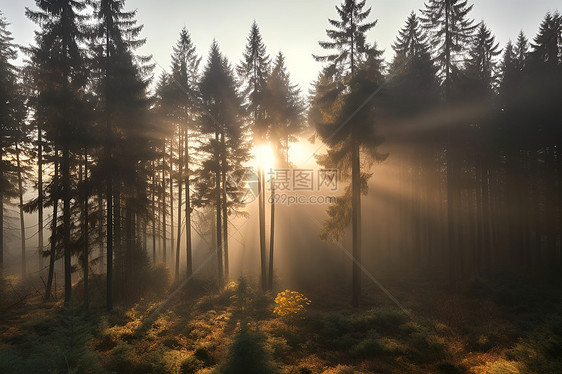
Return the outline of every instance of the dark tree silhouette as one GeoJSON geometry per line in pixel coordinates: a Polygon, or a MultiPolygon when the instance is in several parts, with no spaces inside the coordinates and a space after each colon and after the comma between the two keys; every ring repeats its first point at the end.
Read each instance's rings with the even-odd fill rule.
{"type": "Polygon", "coordinates": [[[349,165],[351,165],[351,180],[350,191],[332,207],[328,211],[330,219],[326,225],[326,231],[341,234],[342,230],[340,225],[347,226],[350,219],[352,224],[353,256],[352,303],[354,307],[358,306],[360,293],[361,229],[361,191],[366,192],[367,173],[361,174],[361,146],[370,155],[374,155],[376,160],[380,158],[375,148],[382,140],[374,134],[372,124],[373,114],[371,97],[382,82],[382,52],[366,42],[366,32],[374,27],[378,21],[365,22],[371,12],[371,8],[364,10],[365,1],[346,0],[341,5],[336,7],[340,20],[328,20],[335,29],[328,29],[327,34],[331,41],[319,43],[321,47],[335,52],[324,56],[314,56],[317,61],[322,61],[327,63],[316,86],[316,91],[312,101],[313,108],[311,122],[314,123],[321,138],[330,147],[327,155],[320,158],[319,163],[326,167],[337,167],[342,176],[349,176],[349,165]],[[351,201],[351,212],[346,212],[349,207],[351,201]]]}

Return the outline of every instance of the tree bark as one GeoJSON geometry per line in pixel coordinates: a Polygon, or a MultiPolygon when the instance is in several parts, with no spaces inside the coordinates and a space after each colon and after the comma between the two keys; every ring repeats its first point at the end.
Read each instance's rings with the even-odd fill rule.
{"type": "Polygon", "coordinates": [[[27,268],[26,259],[26,251],[25,224],[23,206],[23,189],[22,172],[22,168],[20,158],[20,150],[18,145],[16,142],[15,146],[16,156],[17,178],[18,184],[19,206],[20,229],[21,241],[21,268],[22,280],[26,277],[27,268]]]}

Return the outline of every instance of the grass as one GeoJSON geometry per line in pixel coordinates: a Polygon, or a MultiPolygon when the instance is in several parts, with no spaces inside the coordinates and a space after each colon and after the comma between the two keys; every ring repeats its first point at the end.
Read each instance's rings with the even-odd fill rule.
{"type": "MultiPolygon", "coordinates": [[[[59,304],[42,305],[32,300],[0,324],[0,372],[13,373],[37,372],[146,373],[345,373],[553,373],[562,372],[562,320],[559,298],[538,298],[531,295],[533,286],[516,279],[476,279],[461,292],[454,293],[420,284],[407,284],[408,288],[393,290],[414,314],[413,320],[383,299],[357,309],[316,303],[314,294],[301,291],[312,302],[298,318],[284,318],[274,313],[276,294],[264,294],[244,279],[230,283],[220,290],[199,282],[182,291],[162,310],[156,310],[162,296],[153,295],[108,314],[98,310],[88,314],[77,309],[72,313],[63,310],[59,304]],[[504,290],[508,295],[499,296],[504,290]]],[[[540,293],[552,295],[554,291],[542,289],[540,293]]]]}

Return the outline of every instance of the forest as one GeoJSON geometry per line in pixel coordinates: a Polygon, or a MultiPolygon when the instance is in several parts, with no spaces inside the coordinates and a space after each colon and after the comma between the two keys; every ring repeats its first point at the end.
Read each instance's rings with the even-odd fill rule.
{"type": "Polygon", "coordinates": [[[309,88],[294,84],[283,51],[272,55],[256,21],[251,24],[238,61],[230,61],[215,39],[206,52],[198,51],[192,38],[199,30],[183,27],[170,47],[170,67],[137,52],[147,42],[136,12],[123,0],[34,0],[35,6],[20,8],[35,26],[34,43],[21,46],[13,36],[10,21],[0,12],[0,373],[285,373],[289,374],[418,373],[562,373],[562,14],[547,9],[535,35],[519,34],[502,46],[485,21],[475,22],[470,0],[428,0],[413,10],[395,34],[391,60],[370,36],[379,26],[375,1],[341,0],[326,23],[325,39],[317,41],[323,53],[307,55],[323,65],[309,88]]]}

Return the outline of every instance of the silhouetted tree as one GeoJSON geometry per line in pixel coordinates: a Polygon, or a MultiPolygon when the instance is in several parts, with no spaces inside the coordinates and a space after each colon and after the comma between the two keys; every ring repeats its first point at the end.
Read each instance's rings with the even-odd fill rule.
{"type": "MultiPolygon", "coordinates": [[[[270,59],[266,52],[266,48],[261,36],[258,25],[255,21],[251,27],[242,61],[237,68],[237,72],[244,85],[242,94],[245,99],[245,107],[250,120],[253,126],[254,140],[254,146],[260,146],[266,141],[267,129],[267,124],[266,120],[267,116],[265,105],[267,87],[267,83],[270,67],[270,59]]],[[[259,233],[260,255],[261,281],[262,289],[265,290],[267,286],[266,249],[265,226],[265,199],[264,172],[258,164],[258,175],[259,233]]]]}
{"type": "Polygon", "coordinates": [[[200,151],[203,157],[200,170],[196,196],[194,200],[198,206],[210,205],[216,207],[216,233],[218,276],[219,286],[224,282],[225,262],[223,257],[224,243],[228,242],[228,223],[229,203],[226,197],[226,177],[229,172],[243,168],[243,163],[248,160],[247,129],[242,120],[241,99],[236,89],[236,84],[232,69],[226,58],[222,56],[218,45],[215,40],[212,45],[207,63],[201,78],[200,89],[203,107],[206,112],[201,118],[199,131],[202,135],[200,151]]]}
{"type": "Polygon", "coordinates": [[[85,103],[81,95],[86,82],[86,75],[84,61],[84,55],[80,48],[80,43],[84,38],[83,30],[85,17],[79,13],[86,7],[83,1],[70,0],[53,2],[37,1],[38,12],[26,8],[26,16],[41,26],[42,30],[36,37],[38,45],[32,49],[33,58],[42,75],[40,79],[43,85],[39,89],[39,100],[41,107],[48,111],[48,122],[47,135],[53,143],[59,145],[62,152],[60,162],[61,194],[63,203],[63,217],[62,240],[65,270],[65,304],[69,305],[71,298],[71,257],[72,253],[71,244],[71,208],[73,172],[71,168],[72,149],[76,147],[74,134],[79,133],[84,121],[85,103]]]}
{"type": "MultiPolygon", "coordinates": [[[[285,57],[280,51],[274,61],[272,70],[267,82],[267,91],[265,105],[267,115],[268,133],[269,140],[272,145],[277,165],[284,167],[289,167],[289,151],[290,143],[296,140],[296,136],[303,130],[304,124],[304,104],[300,96],[300,91],[297,86],[291,84],[290,77],[285,64],[285,57]]],[[[271,199],[270,204],[271,208],[270,233],[270,243],[268,277],[268,288],[270,291],[273,287],[273,268],[275,228],[275,204],[274,200],[276,183],[274,179],[274,173],[270,170],[271,199]]]]}
{"type": "Polygon", "coordinates": [[[312,103],[311,121],[315,126],[321,138],[329,147],[327,154],[319,158],[319,164],[329,168],[336,167],[343,177],[351,177],[350,189],[338,203],[328,209],[329,219],[325,226],[325,235],[341,236],[342,230],[341,226],[347,226],[350,219],[352,225],[353,255],[352,304],[356,307],[359,303],[360,288],[361,222],[361,192],[366,193],[368,172],[361,173],[361,150],[365,150],[365,156],[374,156],[374,159],[383,159],[376,149],[382,140],[374,134],[374,113],[372,99],[382,82],[382,52],[366,42],[366,32],[374,27],[378,21],[366,22],[372,8],[364,9],[365,1],[346,0],[336,7],[340,20],[328,20],[335,29],[328,29],[327,34],[331,41],[319,43],[321,47],[334,52],[324,56],[314,56],[317,61],[322,61],[327,63],[316,85],[312,103]]]}
{"type": "Polygon", "coordinates": [[[11,33],[8,29],[9,24],[0,11],[0,132],[0,272],[3,272],[4,258],[4,199],[17,195],[17,186],[16,181],[13,177],[14,173],[20,173],[15,159],[8,156],[9,150],[13,150],[20,140],[22,135],[21,131],[22,119],[22,100],[21,93],[18,87],[18,73],[12,62],[17,56],[16,46],[13,42],[13,38],[11,33]]]}

